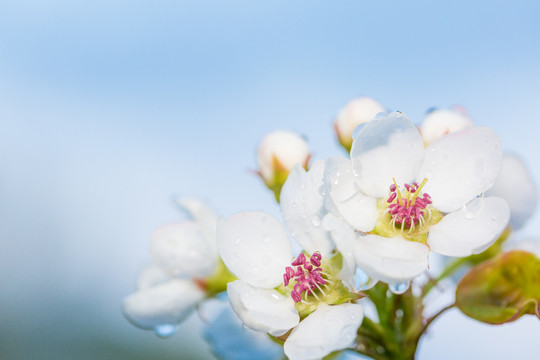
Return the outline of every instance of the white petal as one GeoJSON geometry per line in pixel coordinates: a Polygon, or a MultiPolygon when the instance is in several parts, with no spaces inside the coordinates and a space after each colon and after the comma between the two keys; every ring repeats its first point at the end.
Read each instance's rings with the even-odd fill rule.
{"type": "Polygon", "coordinates": [[[187,198],[180,198],[176,200],[180,206],[188,212],[199,225],[202,231],[208,238],[212,245],[214,245],[217,252],[217,246],[215,241],[216,233],[216,229],[218,217],[216,213],[209,206],[203,202],[195,199],[187,198]]]}
{"type": "Polygon", "coordinates": [[[304,139],[295,133],[287,131],[275,131],[265,136],[261,141],[258,148],[257,159],[260,173],[265,181],[272,181],[276,171],[275,164],[276,159],[285,170],[290,171],[297,164],[306,165],[310,155],[307,143],[304,139]]]}
{"type": "Polygon", "coordinates": [[[285,267],[290,265],[292,259],[291,246],[287,234],[279,222],[273,217],[263,212],[243,212],[231,216],[228,220],[222,219],[218,222],[218,245],[220,254],[226,266],[239,278],[254,286],[264,288],[273,288],[282,283],[285,267]]]}
{"type": "Polygon", "coordinates": [[[264,332],[268,332],[276,336],[282,335],[299,323],[299,315],[295,307],[292,298],[284,296],[272,289],[263,289],[254,287],[241,280],[237,280],[228,284],[227,288],[227,292],[232,308],[245,325],[254,330],[264,332]]]}
{"type": "Polygon", "coordinates": [[[208,276],[214,271],[217,260],[217,255],[212,244],[203,233],[198,225],[193,220],[180,223],[172,224],[162,226],[155,230],[151,239],[151,251],[154,262],[167,273],[173,276],[179,276],[187,274],[198,276],[208,276]]]}
{"type": "Polygon", "coordinates": [[[329,231],[336,246],[339,252],[342,254],[344,262],[342,270],[339,276],[340,279],[345,282],[348,287],[354,287],[354,277],[356,268],[356,264],[354,250],[357,235],[354,229],[350,227],[347,223],[341,221],[332,214],[327,214],[323,220],[323,226],[329,231]]]}
{"type": "Polygon", "coordinates": [[[409,241],[399,237],[388,238],[375,235],[368,235],[359,237],[355,245],[355,253],[357,265],[372,278],[389,283],[404,282],[411,280],[425,271],[428,265],[428,259],[429,251],[428,247],[418,242],[409,241]]]}
{"type": "Polygon", "coordinates": [[[152,329],[157,326],[165,324],[177,324],[184,320],[190,313],[199,301],[204,298],[204,293],[194,284],[190,281],[175,279],[167,283],[139,291],[125,298],[123,302],[123,311],[126,317],[136,326],[147,329],[152,329]]]}
{"type": "Polygon", "coordinates": [[[170,278],[162,269],[157,266],[153,264],[148,264],[150,265],[145,266],[139,275],[137,279],[137,290],[141,290],[161,284],[166,282],[170,280],[170,278]]]}
{"type": "Polygon", "coordinates": [[[426,144],[430,144],[445,135],[473,126],[472,120],[466,115],[460,112],[446,109],[439,110],[434,110],[427,115],[421,125],[420,130],[422,136],[426,144]]]}
{"type": "Polygon", "coordinates": [[[455,211],[491,187],[497,179],[502,163],[502,152],[500,142],[494,131],[486,127],[473,127],[444,136],[427,148],[425,158],[417,180],[429,179],[423,190],[432,197],[434,207],[443,212],[455,211]]]}
{"type": "Polygon", "coordinates": [[[321,358],[335,351],[344,349],[352,346],[355,340],[357,331],[363,320],[363,308],[361,305],[348,303],[339,305],[331,306],[321,303],[316,310],[301,322],[291,333],[284,345],[284,350],[289,359],[294,360],[308,360],[321,358]]]}
{"type": "Polygon", "coordinates": [[[289,175],[281,191],[280,198],[280,203],[281,209],[285,223],[294,239],[310,254],[319,251],[324,257],[333,250],[334,245],[329,236],[322,226],[322,218],[325,212],[324,203],[324,198],[320,195],[319,190],[323,182],[324,161],[317,161],[312,166],[310,170],[306,172],[301,165],[297,165],[289,175]]]}
{"type": "Polygon", "coordinates": [[[503,199],[495,197],[486,197],[484,198],[476,198],[460,210],[447,215],[438,223],[431,226],[427,242],[431,250],[440,254],[449,256],[462,257],[482,252],[490,246],[498,237],[507,225],[510,214],[508,205],[503,199]]]}
{"type": "Polygon", "coordinates": [[[334,157],[327,160],[327,164],[324,175],[325,186],[324,190],[330,202],[330,207],[327,202],[327,207],[337,216],[342,218],[346,221],[354,228],[361,231],[368,232],[372,230],[376,223],[378,218],[378,213],[376,205],[376,199],[363,194],[356,183],[357,178],[352,169],[352,164],[350,160],[339,157],[334,157]]]}
{"type": "Polygon", "coordinates": [[[387,196],[389,187],[393,182],[394,177],[399,184],[411,182],[416,176],[424,154],[424,147],[422,139],[413,123],[404,114],[393,112],[386,118],[374,120],[364,125],[354,140],[351,152],[351,157],[354,169],[358,175],[358,183],[364,193],[373,197],[380,198],[387,196]]]}
{"type": "Polygon", "coordinates": [[[511,217],[510,221],[512,225],[516,230],[522,227],[526,221],[530,218],[536,207],[538,198],[538,193],[536,185],[533,180],[530,171],[522,160],[514,155],[504,154],[503,159],[502,168],[496,183],[486,194],[487,195],[500,197],[506,200],[510,208],[511,217]]]}

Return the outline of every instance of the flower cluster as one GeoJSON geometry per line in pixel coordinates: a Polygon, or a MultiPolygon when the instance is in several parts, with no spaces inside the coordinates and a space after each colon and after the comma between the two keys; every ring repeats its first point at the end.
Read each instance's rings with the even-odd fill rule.
{"type": "MultiPolygon", "coordinates": [[[[480,264],[459,287],[455,305],[468,315],[484,322],[511,321],[523,314],[524,304],[540,303],[540,298],[517,290],[506,282],[502,286],[489,282],[494,289],[509,288],[518,315],[491,307],[487,313],[478,302],[475,283],[492,272],[505,275],[499,264],[513,264],[523,259],[527,268],[540,269],[537,246],[525,248],[537,256],[518,254],[497,259],[511,227],[518,230],[536,207],[537,190],[525,165],[516,157],[503,154],[498,136],[488,127],[476,127],[463,108],[430,111],[419,128],[401,112],[388,112],[371,98],[360,98],[349,102],[336,118],[334,125],[338,141],[349,152],[349,157],[338,156],[309,163],[310,157],[306,141],[296,134],[280,131],[269,134],[260,143],[258,154],[259,174],[278,200],[285,227],[273,216],[261,211],[242,212],[219,218],[201,202],[182,199],[181,204],[192,216],[193,220],[161,227],[153,233],[151,245],[154,264],[141,275],[137,292],[127,297],[123,304],[124,315],[136,325],[166,336],[199,305],[205,325],[204,336],[223,358],[242,358],[238,351],[238,343],[248,357],[261,350],[269,360],[282,357],[281,344],[285,355],[292,360],[317,359],[347,348],[377,359],[413,358],[417,343],[433,319],[423,316],[425,297],[437,282],[463,267],[480,264]],[[430,252],[458,258],[438,277],[423,283],[415,280],[428,269],[430,252]],[[364,316],[364,303],[371,300],[377,312],[377,320],[364,316]],[[224,328],[239,339],[220,339],[224,328]],[[409,290],[411,281],[421,287],[420,296],[409,290]]],[[[506,304],[508,299],[498,299],[502,294],[482,293],[483,299],[493,299],[506,304]]],[[[537,277],[525,275],[526,282],[538,281],[537,277]]]]}

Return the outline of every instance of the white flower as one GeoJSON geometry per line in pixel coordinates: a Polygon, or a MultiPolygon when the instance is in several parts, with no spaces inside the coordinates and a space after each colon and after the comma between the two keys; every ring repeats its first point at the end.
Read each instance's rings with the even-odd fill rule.
{"type": "Polygon", "coordinates": [[[480,127],[470,128],[444,136],[424,149],[423,140],[410,120],[400,113],[392,113],[387,118],[375,120],[365,125],[355,138],[351,152],[351,161],[343,158],[332,158],[327,161],[323,190],[328,199],[327,206],[332,213],[326,217],[342,219],[348,226],[349,232],[357,233],[354,248],[357,265],[373,278],[390,283],[408,282],[427,268],[429,250],[445,255],[461,257],[481,252],[493,243],[506,226],[509,218],[508,204],[499,197],[478,197],[496,182],[502,162],[502,153],[498,138],[492,130],[480,127]]]}
{"type": "Polygon", "coordinates": [[[510,208],[510,222],[515,230],[522,227],[532,214],[537,206],[538,193],[536,185],[529,170],[525,164],[519,157],[509,154],[504,154],[502,166],[500,174],[495,184],[486,194],[492,196],[497,196],[506,200],[510,208]]]}
{"type": "Polygon", "coordinates": [[[317,301],[331,298],[324,292],[330,282],[338,284],[339,280],[323,272],[321,267],[322,257],[321,253],[314,253],[308,261],[303,253],[292,262],[292,266],[297,266],[296,271],[291,267],[292,252],[290,242],[286,231],[276,219],[264,212],[242,212],[234,215],[227,219],[221,219],[218,224],[218,245],[221,256],[226,266],[240,279],[229,284],[227,292],[233,309],[246,326],[256,331],[267,332],[275,336],[281,336],[294,329],[285,343],[285,354],[292,359],[311,359],[312,354],[301,349],[315,342],[317,346],[317,357],[323,357],[331,352],[351,345],[362,319],[362,306],[354,304],[344,304],[325,307],[325,303],[317,301]],[[300,322],[299,306],[315,306],[315,310],[300,322]],[[333,336],[325,336],[326,327],[332,327],[335,332],[333,336]],[[286,286],[280,286],[284,281],[286,286]],[[311,328],[316,325],[319,329],[311,328]]]}
{"type": "Polygon", "coordinates": [[[425,118],[420,127],[420,132],[424,141],[428,145],[445,135],[454,132],[473,126],[473,122],[462,108],[456,108],[451,110],[439,109],[434,110],[428,113],[425,118]]]}
{"type": "Polygon", "coordinates": [[[360,97],[350,101],[338,114],[334,122],[334,129],[341,145],[348,150],[350,150],[352,143],[354,129],[359,125],[365,123],[374,119],[377,114],[386,111],[382,105],[371,97],[360,97]]]}
{"type": "Polygon", "coordinates": [[[271,188],[277,181],[280,188],[286,178],[286,175],[291,171],[296,164],[300,164],[306,168],[310,157],[309,149],[305,140],[295,133],[287,131],[276,131],[266,135],[261,141],[258,148],[257,155],[258,170],[266,185],[271,188]]]}
{"type": "Polygon", "coordinates": [[[135,325],[144,329],[152,329],[161,335],[169,335],[173,333],[175,326],[185,319],[205,296],[203,289],[194,279],[203,279],[214,273],[218,260],[217,246],[215,237],[217,218],[213,211],[201,202],[188,199],[183,199],[178,203],[191,214],[193,219],[179,223],[162,226],[154,231],[151,241],[151,250],[154,263],[143,270],[137,282],[137,291],[124,299],[122,307],[125,316],[135,325]]]}

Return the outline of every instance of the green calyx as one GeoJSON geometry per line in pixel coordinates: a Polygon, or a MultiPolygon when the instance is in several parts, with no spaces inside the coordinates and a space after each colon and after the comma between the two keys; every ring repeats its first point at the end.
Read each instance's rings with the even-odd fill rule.
{"type": "Polygon", "coordinates": [[[199,281],[206,293],[207,297],[211,297],[217,295],[217,294],[227,290],[227,284],[238,279],[230,272],[221,259],[219,259],[217,264],[216,269],[213,274],[209,277],[205,279],[199,281]]]}

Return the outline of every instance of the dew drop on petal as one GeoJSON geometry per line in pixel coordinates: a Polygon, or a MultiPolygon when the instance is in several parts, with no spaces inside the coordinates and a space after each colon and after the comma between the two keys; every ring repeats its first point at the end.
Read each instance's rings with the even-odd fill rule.
{"type": "Polygon", "coordinates": [[[177,326],[172,324],[163,324],[155,327],[154,330],[157,335],[162,338],[166,338],[172,336],[177,330],[177,326]]]}
{"type": "Polygon", "coordinates": [[[477,198],[464,206],[464,214],[466,219],[473,219],[475,218],[483,211],[484,207],[484,202],[483,198],[477,198]]]}
{"type": "Polygon", "coordinates": [[[411,282],[399,282],[401,283],[396,283],[390,284],[388,285],[391,292],[395,294],[402,294],[408,290],[410,283],[411,282]]]}
{"type": "Polygon", "coordinates": [[[320,227],[321,223],[321,219],[319,215],[314,215],[312,218],[312,222],[313,226],[317,228],[320,227]]]}
{"type": "Polygon", "coordinates": [[[355,287],[360,290],[362,291],[367,290],[371,288],[378,282],[377,280],[372,278],[359,268],[358,267],[354,278],[355,282],[355,287]]]}
{"type": "Polygon", "coordinates": [[[238,236],[235,240],[235,244],[238,244],[236,245],[240,244],[241,240],[238,236]]]}

